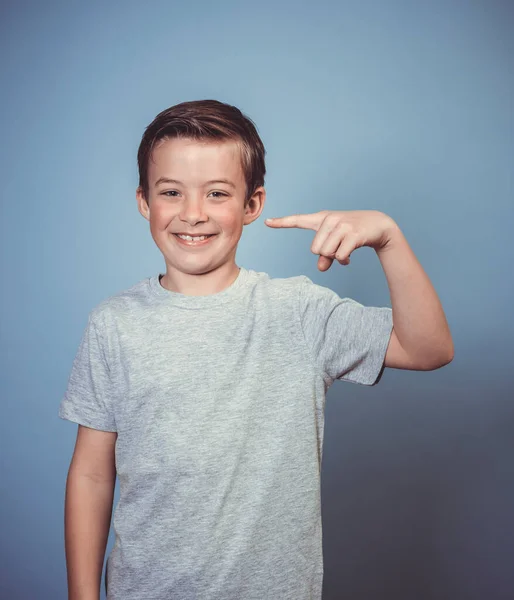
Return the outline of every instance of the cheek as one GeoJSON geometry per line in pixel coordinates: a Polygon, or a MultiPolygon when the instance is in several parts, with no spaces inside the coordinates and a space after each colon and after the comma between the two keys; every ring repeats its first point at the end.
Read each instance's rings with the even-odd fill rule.
{"type": "Polygon", "coordinates": [[[226,215],[220,216],[218,221],[221,226],[228,230],[232,231],[236,231],[242,228],[243,222],[243,215],[235,214],[228,214],[226,215]]]}
{"type": "Polygon", "coordinates": [[[150,223],[157,227],[167,227],[173,216],[172,212],[166,207],[156,206],[152,207],[154,208],[150,210],[150,223]]]}
{"type": "Polygon", "coordinates": [[[221,222],[218,223],[227,236],[234,237],[238,236],[241,228],[239,221],[231,220],[223,223],[221,222]]]}

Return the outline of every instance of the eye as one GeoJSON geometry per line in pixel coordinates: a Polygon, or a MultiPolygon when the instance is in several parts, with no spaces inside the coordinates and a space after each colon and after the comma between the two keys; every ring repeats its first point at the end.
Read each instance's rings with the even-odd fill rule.
{"type": "MultiPolygon", "coordinates": [[[[164,191],[160,194],[168,197],[176,197],[176,194],[178,194],[178,192],[174,190],[167,190],[169,191],[164,191]]],[[[228,196],[228,194],[222,192],[214,191],[215,192],[211,192],[211,194],[217,194],[216,198],[218,198],[228,196]]]]}

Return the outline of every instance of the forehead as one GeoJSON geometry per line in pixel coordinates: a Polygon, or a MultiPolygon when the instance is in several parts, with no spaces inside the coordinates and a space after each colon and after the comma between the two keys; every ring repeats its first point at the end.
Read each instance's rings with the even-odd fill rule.
{"type": "Polygon", "coordinates": [[[148,166],[149,182],[156,181],[160,176],[165,176],[183,181],[190,181],[214,179],[221,177],[227,177],[240,182],[244,177],[241,162],[241,152],[238,144],[235,140],[213,141],[200,141],[189,139],[174,138],[159,141],[154,147],[148,166]]]}

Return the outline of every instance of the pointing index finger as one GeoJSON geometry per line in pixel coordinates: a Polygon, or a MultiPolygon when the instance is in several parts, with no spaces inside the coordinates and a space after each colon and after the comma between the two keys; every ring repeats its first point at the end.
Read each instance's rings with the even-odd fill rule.
{"type": "Polygon", "coordinates": [[[273,227],[283,227],[288,228],[295,227],[305,229],[311,229],[316,230],[322,220],[319,213],[314,213],[312,214],[298,214],[265,220],[265,223],[273,227]]]}

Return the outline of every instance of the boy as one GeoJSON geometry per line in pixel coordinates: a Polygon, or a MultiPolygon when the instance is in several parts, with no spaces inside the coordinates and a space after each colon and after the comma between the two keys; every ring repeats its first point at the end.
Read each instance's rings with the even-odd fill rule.
{"type": "Polygon", "coordinates": [[[90,313],[58,415],[80,425],[67,480],[65,518],[69,600],[98,599],[103,561],[110,524],[116,474],[120,482],[120,498],[112,521],[117,538],[106,567],[107,600],[320,600],[323,574],[320,490],[325,392],[336,379],[367,385],[377,385],[385,367],[427,370],[445,365],[453,358],[451,334],[436,294],[393,219],[377,211],[330,211],[279,218],[268,226],[310,228],[317,232],[310,250],[320,255],[318,268],[325,271],[334,260],[347,265],[353,249],[366,245],[375,248],[386,273],[393,307],[366,307],[302,276],[280,279],[235,265],[235,256],[242,229],[259,218],[265,204],[265,150],[253,122],[234,107],[214,100],[181,103],[160,113],[146,129],[138,153],[140,183],[136,193],[139,211],[150,223],[151,235],[165,258],[166,273],[149,277],[103,301],[90,313]]]}

